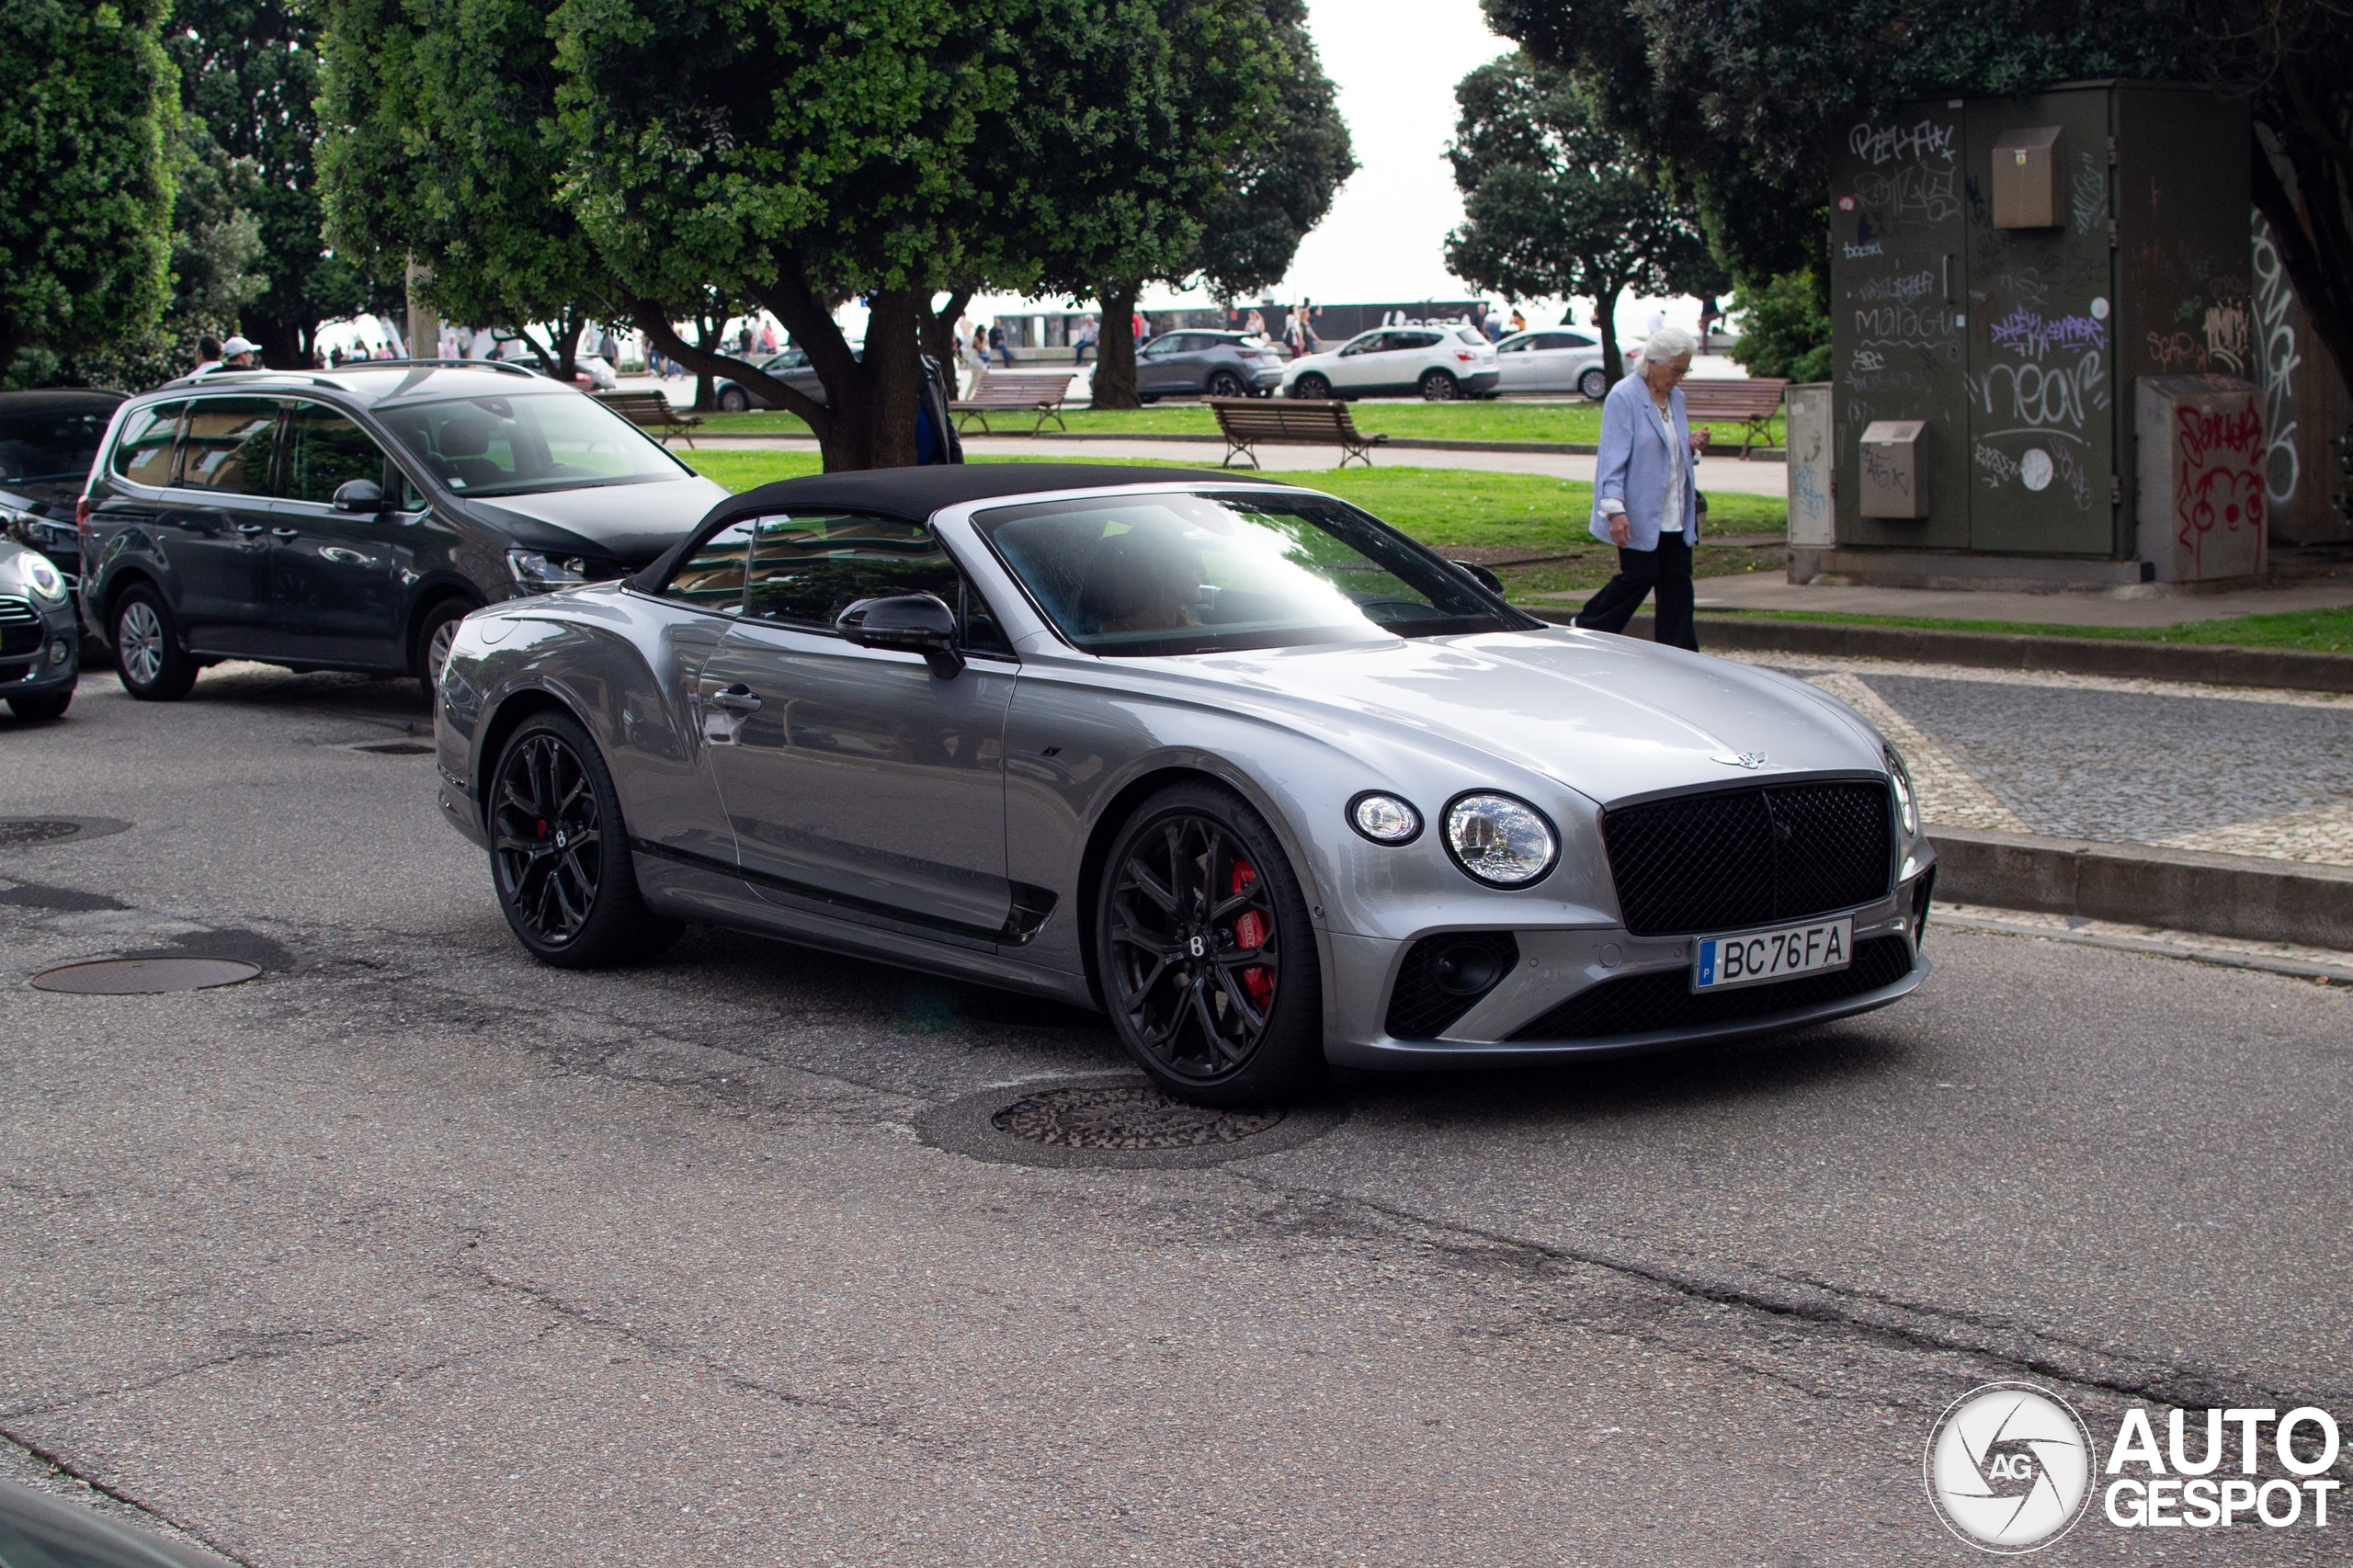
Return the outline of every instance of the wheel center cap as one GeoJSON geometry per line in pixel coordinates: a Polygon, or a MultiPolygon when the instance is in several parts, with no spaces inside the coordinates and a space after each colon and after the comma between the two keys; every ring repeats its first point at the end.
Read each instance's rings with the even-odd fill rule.
{"type": "Polygon", "coordinates": [[[555,835],[555,842],[559,848],[565,847],[568,842],[567,834],[563,830],[559,829],[555,835]]]}
{"type": "Polygon", "coordinates": [[[1188,941],[1188,950],[1190,956],[1196,959],[1204,957],[1207,950],[1207,943],[1202,936],[1195,933],[1188,941]]]}

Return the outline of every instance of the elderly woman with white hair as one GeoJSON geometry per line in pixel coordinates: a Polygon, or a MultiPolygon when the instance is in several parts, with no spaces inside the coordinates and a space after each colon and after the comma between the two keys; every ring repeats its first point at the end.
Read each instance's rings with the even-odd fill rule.
{"type": "Polygon", "coordinates": [[[1695,452],[1679,383],[1688,373],[1697,343],[1690,334],[1670,324],[1652,333],[1627,375],[1605,397],[1589,529],[1596,538],[1618,546],[1620,569],[1616,576],[1587,601],[1574,621],[1579,628],[1620,632],[1646,597],[1655,596],[1655,641],[1696,651],[1691,551],[1698,540],[1700,507],[1696,486],[1695,452]]]}

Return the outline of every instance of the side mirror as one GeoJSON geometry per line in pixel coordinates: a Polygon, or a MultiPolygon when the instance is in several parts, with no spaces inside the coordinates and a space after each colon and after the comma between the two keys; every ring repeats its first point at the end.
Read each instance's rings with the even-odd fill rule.
{"type": "Polygon", "coordinates": [[[377,514],[385,509],[384,496],[380,484],[364,479],[356,479],[345,483],[334,493],[332,505],[339,512],[377,514]]]}
{"type": "Polygon", "coordinates": [[[1449,563],[1479,583],[1498,597],[1505,597],[1505,586],[1498,574],[1486,566],[1470,562],[1453,561],[1449,563]]]}
{"type": "Polygon", "coordinates": [[[927,593],[864,599],[852,604],[836,619],[835,631],[857,646],[920,653],[934,676],[951,680],[964,668],[964,661],[955,647],[957,633],[954,614],[941,599],[927,593]]]}

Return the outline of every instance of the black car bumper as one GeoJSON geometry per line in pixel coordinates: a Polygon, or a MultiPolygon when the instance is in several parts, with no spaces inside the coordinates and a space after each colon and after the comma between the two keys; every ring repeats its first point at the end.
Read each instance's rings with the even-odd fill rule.
{"type": "Polygon", "coordinates": [[[12,652],[0,661],[0,698],[40,695],[73,687],[79,676],[81,641],[76,618],[70,604],[43,611],[40,641],[28,653],[12,652]]]}

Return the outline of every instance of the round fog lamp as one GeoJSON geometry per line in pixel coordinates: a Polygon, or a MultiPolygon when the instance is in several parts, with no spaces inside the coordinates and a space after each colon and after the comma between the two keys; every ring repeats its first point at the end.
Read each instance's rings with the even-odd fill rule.
{"type": "Polygon", "coordinates": [[[1370,791],[1358,797],[1350,804],[1348,813],[1350,824],[1358,834],[1375,843],[1392,846],[1408,843],[1418,835],[1423,823],[1412,804],[1392,795],[1370,791]]]}
{"type": "Polygon", "coordinates": [[[1458,865],[1473,879],[1495,887],[1523,887],[1543,877],[1552,868],[1557,854],[1557,840],[1549,822],[1532,807],[1506,795],[1482,793],[1460,798],[1449,810],[1446,822],[1448,846],[1458,865]]]}

